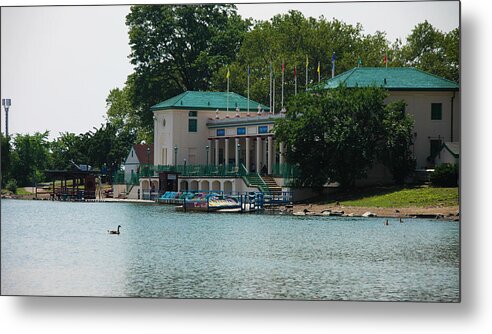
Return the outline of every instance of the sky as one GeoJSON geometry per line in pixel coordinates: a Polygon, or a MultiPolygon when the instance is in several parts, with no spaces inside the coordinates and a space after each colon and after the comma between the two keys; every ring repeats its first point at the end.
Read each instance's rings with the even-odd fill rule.
{"type": "MultiPolygon", "coordinates": [[[[3,7],[1,13],[1,98],[11,98],[12,102],[9,113],[9,134],[50,131],[50,139],[58,137],[61,132],[83,133],[101,125],[105,120],[107,95],[111,89],[123,87],[127,77],[133,70],[128,58],[130,52],[125,18],[130,6],[103,5],[91,6],[3,7]]],[[[397,38],[405,39],[415,25],[426,20],[438,29],[447,32],[459,26],[459,3],[455,1],[431,1],[427,2],[406,2],[284,3],[269,3],[237,4],[239,14],[245,17],[266,21],[275,15],[295,8],[305,15],[317,18],[322,15],[328,19],[334,18],[350,24],[362,23],[364,34],[373,34],[377,31],[387,32],[387,38],[391,43],[397,38]]],[[[1,131],[5,132],[5,114],[2,108],[1,131]]],[[[0,0],[2,6],[25,3],[0,0]]]]}

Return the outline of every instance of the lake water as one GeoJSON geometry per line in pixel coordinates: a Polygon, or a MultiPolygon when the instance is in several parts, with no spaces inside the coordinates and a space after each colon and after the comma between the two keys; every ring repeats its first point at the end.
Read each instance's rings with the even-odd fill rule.
{"type": "Polygon", "coordinates": [[[74,203],[38,201],[1,200],[1,293],[9,295],[107,296],[184,298],[281,299],[393,301],[459,301],[459,269],[460,261],[459,238],[459,223],[430,220],[407,219],[404,224],[390,219],[390,226],[383,226],[383,218],[307,217],[261,214],[216,214],[175,212],[173,206],[120,203],[74,203]],[[122,225],[121,235],[111,235],[106,231],[115,228],[122,225]]]}

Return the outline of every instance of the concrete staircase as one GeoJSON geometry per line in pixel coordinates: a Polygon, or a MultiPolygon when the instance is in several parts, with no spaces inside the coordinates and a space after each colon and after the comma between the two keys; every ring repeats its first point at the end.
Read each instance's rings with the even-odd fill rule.
{"type": "Polygon", "coordinates": [[[273,177],[264,175],[266,176],[262,176],[263,181],[264,181],[268,188],[268,191],[273,192],[282,192],[282,188],[277,184],[273,177]]]}
{"type": "Polygon", "coordinates": [[[268,187],[267,186],[261,177],[256,173],[250,173],[243,177],[243,178],[248,186],[252,186],[257,188],[261,191],[264,192],[268,191],[268,187]]]}

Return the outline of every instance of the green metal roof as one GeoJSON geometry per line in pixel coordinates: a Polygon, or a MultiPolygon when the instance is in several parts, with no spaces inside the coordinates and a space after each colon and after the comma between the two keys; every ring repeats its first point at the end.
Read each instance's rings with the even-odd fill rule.
{"type": "MultiPolygon", "coordinates": [[[[247,111],[248,107],[248,99],[238,94],[231,92],[218,92],[196,91],[187,91],[155,105],[151,107],[151,110],[180,109],[195,110],[227,110],[227,97],[229,94],[229,111],[235,111],[237,106],[242,111],[247,111]]],[[[263,110],[268,111],[270,108],[250,99],[249,104],[250,112],[256,112],[259,104],[263,110]]]]}
{"type": "Polygon", "coordinates": [[[321,88],[326,89],[335,88],[344,83],[348,87],[361,87],[376,86],[385,88],[389,90],[409,90],[454,91],[459,90],[459,85],[454,82],[434,75],[412,67],[360,67],[344,72],[339,75],[327,80],[322,84],[321,88]]]}

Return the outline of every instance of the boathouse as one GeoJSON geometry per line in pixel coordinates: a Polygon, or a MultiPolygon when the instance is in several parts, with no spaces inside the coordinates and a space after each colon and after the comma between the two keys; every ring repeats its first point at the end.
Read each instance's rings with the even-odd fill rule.
{"type": "MultiPolygon", "coordinates": [[[[272,114],[268,107],[235,93],[188,91],[150,107],[154,122],[154,138],[151,164],[139,164],[140,168],[132,184],[126,184],[126,195],[135,198],[156,198],[161,188],[159,172],[175,172],[178,190],[238,192],[253,191],[278,192],[290,190],[291,181],[298,175],[299,167],[287,164],[284,157],[285,145],[276,140],[273,129],[276,120],[286,116],[283,112],[272,114]]],[[[321,83],[323,89],[331,89],[343,84],[348,87],[358,87],[377,86],[385,88],[388,92],[387,102],[402,100],[406,102],[406,112],[412,116],[415,122],[413,131],[414,141],[412,151],[417,163],[417,170],[426,170],[434,166],[434,157],[445,141],[459,143],[461,118],[459,84],[413,68],[382,68],[358,67],[340,74],[321,83]]],[[[392,183],[391,174],[382,165],[369,172],[369,178],[358,184],[392,183]]],[[[125,193],[123,186],[117,193],[125,193]]]]}
{"type": "Polygon", "coordinates": [[[459,84],[412,67],[358,67],[340,74],[324,82],[323,89],[331,89],[343,84],[347,87],[365,87],[374,86],[381,87],[387,90],[389,94],[387,102],[402,100],[406,102],[405,112],[411,115],[415,121],[413,134],[414,138],[413,152],[417,165],[417,169],[431,168],[434,164],[432,157],[440,150],[444,142],[460,142],[461,115],[459,84]]]}

